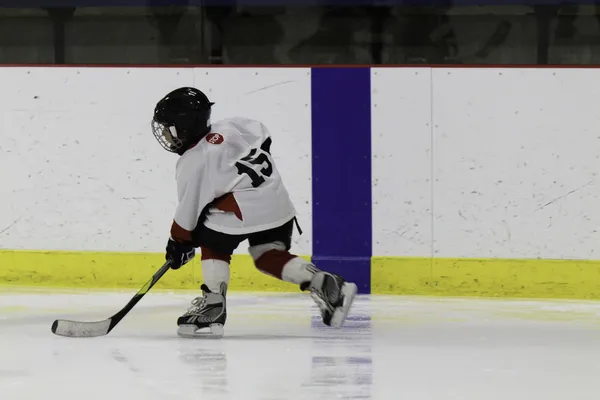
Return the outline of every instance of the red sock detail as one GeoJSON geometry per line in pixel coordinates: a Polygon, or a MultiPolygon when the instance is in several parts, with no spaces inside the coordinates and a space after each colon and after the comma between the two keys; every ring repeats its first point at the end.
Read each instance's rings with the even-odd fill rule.
{"type": "Polygon", "coordinates": [[[274,250],[270,250],[266,252],[255,261],[255,266],[261,271],[265,273],[273,276],[279,279],[282,279],[282,272],[285,265],[292,259],[297,256],[292,254],[286,251],[274,250]]]}
{"type": "Polygon", "coordinates": [[[213,259],[225,261],[225,262],[230,263],[231,259],[231,255],[226,254],[217,252],[205,247],[201,247],[201,260],[213,259]]]}

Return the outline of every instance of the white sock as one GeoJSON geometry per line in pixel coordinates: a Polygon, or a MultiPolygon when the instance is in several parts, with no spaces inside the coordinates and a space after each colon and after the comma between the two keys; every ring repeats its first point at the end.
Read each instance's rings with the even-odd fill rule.
{"type": "Polygon", "coordinates": [[[313,264],[299,257],[295,257],[286,263],[283,268],[282,273],[282,279],[287,282],[298,284],[311,281],[314,275],[318,270],[313,264]]]}
{"type": "Polygon", "coordinates": [[[201,260],[201,263],[204,282],[211,292],[216,293],[220,293],[220,286],[221,282],[225,282],[229,286],[230,276],[230,268],[228,263],[222,260],[213,259],[201,260]]]}

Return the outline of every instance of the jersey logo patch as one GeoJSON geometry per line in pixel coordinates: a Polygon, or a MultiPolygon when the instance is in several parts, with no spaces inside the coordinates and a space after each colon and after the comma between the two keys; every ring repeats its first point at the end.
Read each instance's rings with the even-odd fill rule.
{"type": "Polygon", "coordinates": [[[209,143],[214,144],[221,144],[224,140],[223,136],[221,134],[217,133],[211,133],[206,136],[206,139],[209,143]]]}

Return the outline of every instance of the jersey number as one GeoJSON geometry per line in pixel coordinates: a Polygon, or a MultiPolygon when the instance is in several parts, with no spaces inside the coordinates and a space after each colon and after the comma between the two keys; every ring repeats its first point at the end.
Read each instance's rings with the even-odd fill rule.
{"type": "Polygon", "coordinates": [[[256,188],[265,182],[265,177],[271,176],[273,169],[272,164],[268,157],[268,150],[266,153],[262,148],[260,152],[256,149],[252,149],[249,154],[241,159],[235,164],[239,174],[247,174],[252,182],[252,186],[256,188]]]}

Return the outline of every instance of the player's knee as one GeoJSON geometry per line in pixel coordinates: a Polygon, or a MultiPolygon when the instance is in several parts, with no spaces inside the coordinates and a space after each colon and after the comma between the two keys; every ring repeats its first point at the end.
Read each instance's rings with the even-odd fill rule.
{"type": "Polygon", "coordinates": [[[275,241],[277,242],[273,242],[254,246],[249,247],[248,251],[251,256],[255,262],[265,254],[266,252],[274,250],[281,251],[285,251],[287,250],[283,242],[275,241]]]}
{"type": "Polygon", "coordinates": [[[262,272],[276,277],[280,279],[282,278],[282,272],[285,265],[292,259],[296,258],[296,256],[289,253],[283,243],[279,242],[250,247],[249,251],[253,258],[256,268],[262,272]]]}
{"type": "Polygon", "coordinates": [[[231,260],[231,255],[229,254],[219,252],[205,247],[201,247],[201,259],[204,260],[209,260],[211,259],[224,261],[229,264],[231,260]]]}

